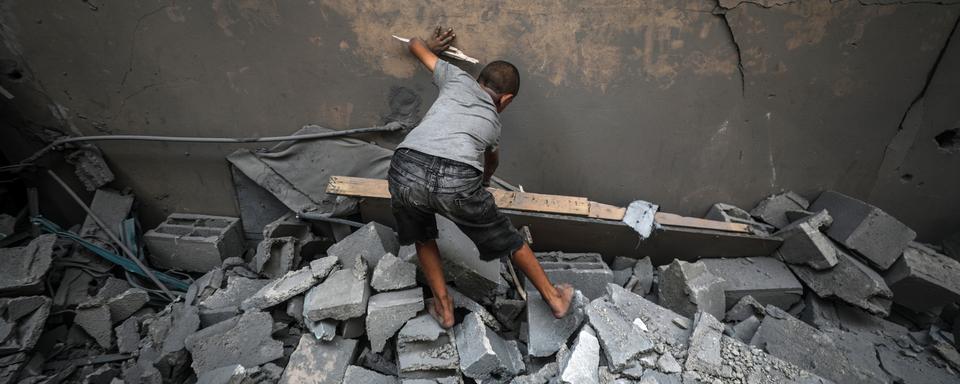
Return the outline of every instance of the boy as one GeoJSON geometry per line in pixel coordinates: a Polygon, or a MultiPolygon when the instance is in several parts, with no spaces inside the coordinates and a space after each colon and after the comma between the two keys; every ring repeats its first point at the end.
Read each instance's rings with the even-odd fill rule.
{"type": "Polygon", "coordinates": [[[507,218],[497,210],[492,196],[486,189],[497,166],[500,129],[499,115],[510,103],[518,92],[520,75],[512,64],[496,60],[485,67],[477,80],[462,70],[438,58],[437,54],[447,49],[455,37],[451,28],[444,32],[439,26],[427,42],[417,38],[411,39],[408,49],[433,73],[433,81],[440,90],[439,96],[418,126],[410,132],[394,154],[388,176],[392,210],[397,222],[400,242],[405,245],[415,242],[420,265],[434,297],[431,313],[444,329],[454,326],[453,303],[447,291],[436,241],[438,234],[434,213],[443,215],[455,223],[479,247],[481,259],[488,261],[508,256],[538,290],[557,318],[567,315],[575,289],[568,284],[553,286],[529,247],[507,218]]]}

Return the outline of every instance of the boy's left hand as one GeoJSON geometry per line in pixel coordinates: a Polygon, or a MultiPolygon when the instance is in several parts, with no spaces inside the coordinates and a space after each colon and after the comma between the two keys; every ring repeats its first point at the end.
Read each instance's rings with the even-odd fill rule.
{"type": "Polygon", "coordinates": [[[444,31],[442,27],[438,26],[433,33],[425,42],[428,49],[435,54],[438,55],[449,48],[452,42],[456,36],[451,27],[444,31]]]}

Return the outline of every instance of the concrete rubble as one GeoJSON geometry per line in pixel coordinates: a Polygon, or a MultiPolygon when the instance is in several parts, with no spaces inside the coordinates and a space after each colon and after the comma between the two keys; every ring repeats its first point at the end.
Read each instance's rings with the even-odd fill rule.
{"type": "MultiPolygon", "coordinates": [[[[829,191],[809,203],[793,192],[769,196],[749,212],[717,203],[710,213],[723,221],[749,224],[755,235],[784,240],[777,252],[762,256],[678,260],[657,255],[612,255],[584,252],[537,252],[538,259],[553,283],[570,283],[577,289],[569,316],[559,319],[521,273],[518,278],[527,298],[519,292],[503,261],[481,261],[476,247],[449,220],[438,219],[440,247],[457,323],[447,331],[428,313],[434,299],[419,272],[413,246],[400,247],[392,228],[373,222],[353,231],[331,230],[284,215],[263,227],[263,241],[243,243],[236,220],[219,216],[173,214],[131,247],[139,250],[148,266],[188,283],[172,302],[150,282],[49,235],[24,239],[0,251],[16,263],[0,274],[0,382],[104,382],[291,383],[538,383],[874,383],[957,382],[960,360],[956,341],[960,333],[960,263],[949,255],[951,249],[912,242],[909,229],[872,206],[829,191]],[[901,245],[895,256],[867,242],[901,245]]],[[[95,196],[96,211],[118,229],[130,215],[133,196],[101,189],[95,196]]],[[[89,222],[80,227],[90,239],[109,244],[102,230],[89,222]]]]}

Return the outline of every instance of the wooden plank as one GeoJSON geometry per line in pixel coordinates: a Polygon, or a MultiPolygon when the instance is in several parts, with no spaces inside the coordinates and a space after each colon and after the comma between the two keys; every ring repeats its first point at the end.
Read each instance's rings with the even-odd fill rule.
{"type": "MultiPolygon", "coordinates": [[[[590,208],[589,200],[585,198],[509,191],[493,188],[488,188],[494,198],[496,204],[499,208],[538,212],[556,213],[587,216],[590,208]]],[[[332,176],[325,191],[332,194],[376,198],[391,198],[386,180],[338,176],[332,176]]]]}
{"type": "Polygon", "coordinates": [[[739,223],[730,223],[691,217],[687,217],[665,212],[657,212],[655,216],[656,222],[663,225],[692,228],[711,229],[733,232],[750,233],[747,225],[739,223]]]}
{"type": "Polygon", "coordinates": [[[590,201],[589,217],[610,220],[621,221],[625,214],[626,209],[624,208],[606,204],[594,202],[590,201]]]}

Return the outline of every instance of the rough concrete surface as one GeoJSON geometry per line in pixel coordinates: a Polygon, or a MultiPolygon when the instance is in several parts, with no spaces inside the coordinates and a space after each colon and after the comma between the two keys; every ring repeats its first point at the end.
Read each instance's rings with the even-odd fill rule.
{"type": "Polygon", "coordinates": [[[852,256],[840,252],[837,266],[822,272],[806,266],[789,265],[795,275],[820,297],[835,297],[876,314],[885,316],[889,313],[892,302],[893,294],[881,276],[875,271],[852,256]]]}
{"type": "MultiPolygon", "coordinates": [[[[803,287],[797,279],[784,263],[772,257],[752,257],[748,258],[718,259],[705,259],[700,261],[710,273],[724,280],[722,284],[725,297],[725,305],[731,307],[742,298],[749,295],[759,302],[764,305],[771,304],[786,310],[801,299],[803,292],[803,287]]],[[[716,317],[722,319],[722,314],[716,317]]]]}
{"type": "Polygon", "coordinates": [[[356,257],[362,257],[370,268],[375,267],[382,256],[388,253],[396,255],[399,250],[399,243],[392,229],[376,222],[372,222],[367,224],[342,240],[331,246],[327,251],[328,256],[336,256],[340,261],[341,265],[348,266],[354,265],[356,257]]]}
{"type": "Polygon", "coordinates": [[[193,367],[195,372],[202,373],[220,367],[232,364],[240,364],[244,366],[256,366],[282,357],[283,353],[282,343],[271,338],[273,320],[268,313],[255,311],[218,323],[203,329],[187,337],[185,341],[185,345],[193,357],[193,367]]]}
{"type": "Polygon", "coordinates": [[[314,384],[340,384],[352,359],[357,352],[357,340],[336,338],[328,343],[318,341],[311,335],[301,335],[299,343],[294,351],[290,356],[290,360],[280,380],[281,384],[307,383],[314,384]]]}
{"type": "Polygon", "coordinates": [[[573,300],[571,310],[568,315],[560,319],[555,318],[552,311],[540,295],[533,292],[528,293],[527,310],[527,322],[529,326],[529,333],[527,347],[529,355],[541,357],[549,356],[557,352],[580,327],[586,317],[585,308],[588,302],[586,298],[580,291],[576,291],[573,300]]]}
{"type": "Polygon", "coordinates": [[[713,274],[708,270],[703,262],[690,263],[679,260],[675,260],[667,266],[660,269],[660,280],[658,285],[660,304],[687,317],[691,317],[698,311],[705,311],[721,319],[726,309],[725,293],[724,288],[726,283],[724,279],[713,274]]]}
{"type": "Polygon", "coordinates": [[[0,260],[4,260],[5,266],[0,272],[0,292],[14,293],[21,292],[28,293],[34,291],[38,294],[42,289],[41,284],[43,276],[47,273],[51,263],[51,255],[57,235],[47,234],[37,237],[24,247],[0,248],[0,260]]]}
{"type": "Polygon", "coordinates": [[[960,281],[956,278],[960,272],[960,261],[955,260],[947,257],[919,244],[912,244],[904,251],[902,256],[884,275],[885,280],[894,294],[893,302],[918,312],[944,307],[942,306],[960,301],[960,281]]]}
{"type": "Polygon", "coordinates": [[[362,316],[366,310],[371,291],[365,275],[361,280],[357,278],[355,271],[351,269],[342,269],[334,272],[321,283],[307,292],[304,303],[304,317],[313,321],[329,318],[337,320],[344,320],[362,316]]]}
{"type": "Polygon", "coordinates": [[[371,351],[378,353],[382,351],[388,339],[394,335],[407,321],[415,317],[417,313],[424,309],[423,288],[418,287],[407,290],[379,293],[369,298],[366,314],[366,333],[370,343],[371,351]]]}

